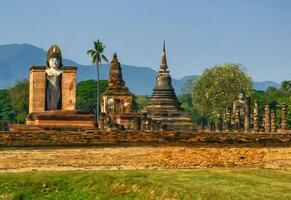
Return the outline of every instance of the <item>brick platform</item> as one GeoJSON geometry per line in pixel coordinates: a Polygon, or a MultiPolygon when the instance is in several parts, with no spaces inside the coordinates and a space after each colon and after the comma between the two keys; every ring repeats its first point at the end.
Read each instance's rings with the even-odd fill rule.
{"type": "Polygon", "coordinates": [[[102,146],[107,145],[124,146],[155,145],[168,145],[172,146],[179,145],[198,146],[217,145],[225,145],[233,147],[264,147],[268,146],[275,147],[291,146],[291,133],[252,133],[248,134],[244,133],[208,133],[186,132],[178,132],[174,131],[164,132],[130,131],[99,131],[95,129],[62,129],[64,128],[56,129],[31,129],[32,125],[22,129],[20,125],[11,132],[0,132],[0,147],[24,147],[47,146],[102,146]]]}
{"type": "Polygon", "coordinates": [[[9,171],[13,172],[30,171],[55,171],[78,170],[122,169],[150,169],[173,168],[194,168],[217,167],[243,167],[260,168],[283,169],[291,169],[291,147],[279,148],[249,148],[245,147],[241,148],[231,147],[184,147],[180,146],[172,147],[163,147],[145,146],[143,147],[118,147],[110,148],[106,147],[62,148],[5,149],[0,149],[0,172],[5,172],[9,171]]]}

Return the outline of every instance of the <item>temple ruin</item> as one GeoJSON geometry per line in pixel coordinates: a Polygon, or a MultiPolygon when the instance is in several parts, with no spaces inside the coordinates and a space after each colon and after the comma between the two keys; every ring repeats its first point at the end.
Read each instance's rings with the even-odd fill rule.
{"type": "Polygon", "coordinates": [[[153,88],[153,93],[145,109],[147,114],[149,118],[151,118],[152,122],[157,123],[161,127],[166,130],[193,130],[193,123],[191,117],[187,114],[184,111],[181,107],[174,90],[172,85],[171,78],[168,68],[166,56],[165,41],[163,45],[162,58],[160,68],[156,80],[156,84],[154,90],[153,88]]]}

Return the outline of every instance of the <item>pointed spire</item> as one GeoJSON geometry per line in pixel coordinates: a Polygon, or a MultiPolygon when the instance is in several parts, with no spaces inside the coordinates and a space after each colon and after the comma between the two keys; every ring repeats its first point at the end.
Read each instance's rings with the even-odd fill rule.
{"type": "Polygon", "coordinates": [[[109,71],[109,86],[115,85],[116,86],[123,86],[125,85],[123,80],[122,77],[122,73],[121,69],[120,64],[117,57],[117,53],[115,52],[112,59],[109,71]]]}
{"type": "Polygon", "coordinates": [[[113,62],[118,62],[117,54],[116,51],[113,55],[112,63],[113,62]]]}
{"type": "Polygon", "coordinates": [[[163,41],[163,45],[162,58],[160,68],[161,69],[165,71],[166,71],[168,67],[167,64],[166,55],[165,44],[165,40],[163,41]]]}

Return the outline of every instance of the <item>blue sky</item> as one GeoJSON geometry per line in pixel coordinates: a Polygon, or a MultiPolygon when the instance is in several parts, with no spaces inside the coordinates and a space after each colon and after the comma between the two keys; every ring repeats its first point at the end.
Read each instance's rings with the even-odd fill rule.
{"type": "Polygon", "coordinates": [[[90,60],[85,51],[91,47],[93,40],[100,38],[107,46],[105,53],[109,58],[116,51],[121,63],[139,66],[147,66],[156,70],[159,68],[162,45],[162,40],[166,38],[166,43],[169,68],[173,77],[180,78],[186,75],[201,74],[205,68],[219,64],[229,62],[241,63],[250,75],[257,81],[270,80],[278,82],[291,79],[291,0],[204,0],[198,1],[192,0],[73,0],[0,0],[0,44],[21,43],[28,43],[46,49],[53,44],[59,44],[65,57],[73,60],[81,64],[89,64],[90,60]]]}

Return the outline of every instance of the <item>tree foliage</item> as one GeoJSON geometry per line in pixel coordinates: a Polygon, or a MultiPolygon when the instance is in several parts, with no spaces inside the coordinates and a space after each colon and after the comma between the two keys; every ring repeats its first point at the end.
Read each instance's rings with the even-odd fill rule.
{"type": "Polygon", "coordinates": [[[3,89],[5,90],[0,90],[0,121],[5,121],[5,120],[9,121],[13,121],[15,118],[15,113],[12,108],[11,103],[9,96],[9,90],[7,89],[3,89]]]}
{"type": "Polygon", "coordinates": [[[227,107],[231,106],[234,100],[236,100],[239,93],[242,89],[249,96],[252,86],[252,80],[250,76],[245,72],[239,64],[228,63],[228,64],[217,65],[212,68],[206,69],[203,73],[194,83],[192,95],[193,101],[193,106],[199,111],[202,116],[206,117],[211,120],[215,118],[218,114],[222,114],[223,110],[227,107]]]}
{"type": "Polygon", "coordinates": [[[269,87],[266,91],[261,91],[253,90],[251,97],[252,100],[258,102],[259,108],[259,113],[261,118],[263,118],[264,110],[264,106],[267,105],[271,105],[271,106],[276,108],[277,114],[277,124],[279,128],[281,125],[281,111],[280,107],[282,104],[286,104],[288,106],[287,121],[289,128],[291,127],[291,96],[288,90],[285,89],[284,85],[287,81],[283,81],[281,85],[281,88],[278,89],[273,87],[269,87]]]}
{"type": "Polygon", "coordinates": [[[9,90],[9,95],[11,106],[13,110],[15,113],[15,121],[19,123],[24,123],[25,121],[26,115],[28,114],[29,102],[29,84],[28,80],[24,79],[26,80],[19,81],[16,83],[17,84],[10,89],[9,90]]]}
{"type": "MultiPolygon", "coordinates": [[[[77,109],[86,110],[92,113],[96,113],[97,95],[97,81],[93,80],[85,80],[87,81],[82,81],[77,84],[77,109]]],[[[104,93],[108,86],[108,81],[106,80],[100,80],[100,93],[101,95],[104,93]]]]}
{"type": "Polygon", "coordinates": [[[100,85],[100,77],[99,66],[101,65],[101,61],[103,60],[106,62],[108,62],[108,60],[104,54],[103,53],[105,49],[105,45],[98,39],[97,41],[93,41],[94,47],[93,49],[89,49],[87,52],[87,53],[91,58],[91,60],[92,64],[96,64],[97,72],[97,96],[96,101],[97,99],[96,108],[96,119],[100,118],[99,117],[100,101],[101,90],[100,85]]]}
{"type": "Polygon", "coordinates": [[[148,95],[144,96],[145,95],[138,95],[140,96],[133,95],[133,112],[138,112],[142,111],[148,102],[149,101],[149,97],[148,95]]]}
{"type": "Polygon", "coordinates": [[[281,90],[287,94],[291,95],[291,80],[287,81],[283,81],[281,85],[281,90]]]}

